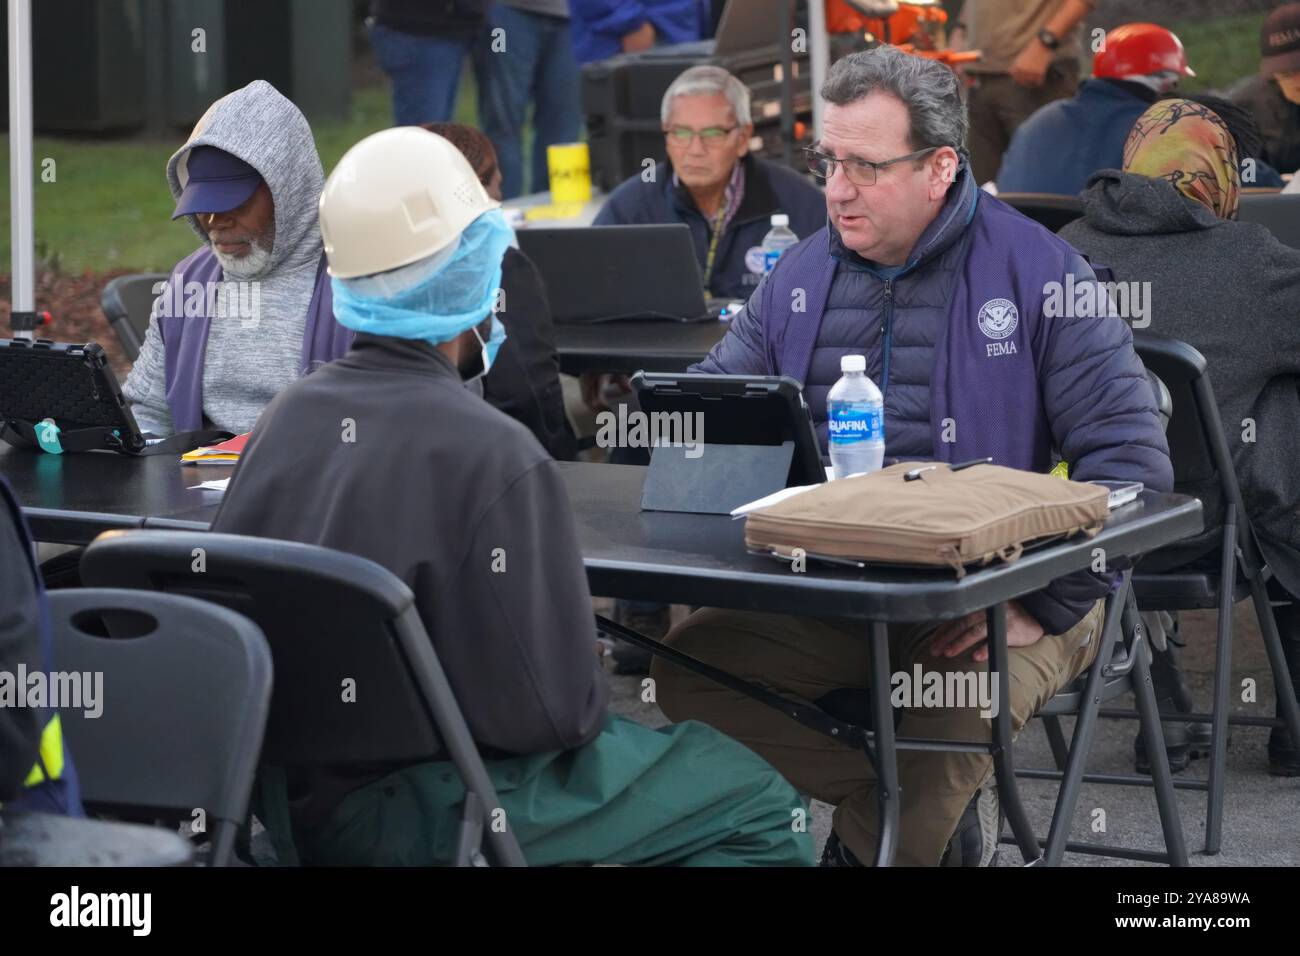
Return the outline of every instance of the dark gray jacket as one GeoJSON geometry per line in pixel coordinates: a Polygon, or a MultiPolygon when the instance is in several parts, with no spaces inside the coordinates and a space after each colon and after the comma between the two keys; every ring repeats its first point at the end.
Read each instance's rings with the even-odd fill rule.
{"type": "Polygon", "coordinates": [[[283,390],[260,417],[212,529],[317,544],[368,557],[391,570],[413,590],[418,608],[476,742],[491,751],[522,755],[575,748],[596,737],[604,717],[608,690],[598,661],[590,597],[568,501],[556,464],[526,428],[467,390],[449,361],[428,343],[359,334],[349,353],[283,390]],[[343,440],[346,419],[354,423],[353,442],[343,440]]]}
{"type": "MultiPolygon", "coordinates": [[[[1093,176],[1082,195],[1085,216],[1063,228],[1060,235],[1100,266],[1109,266],[1118,281],[1151,282],[1149,331],[1182,340],[1197,348],[1208,359],[1211,381],[1248,510],[1278,576],[1291,593],[1300,595],[1300,443],[1300,252],[1281,244],[1263,225],[1218,219],[1207,207],[1182,196],[1167,182],[1106,169],[1093,176]]],[[[1218,503],[1207,498],[1206,526],[1222,521],[1218,503]]],[[[1194,495],[1205,489],[1179,486],[1177,490],[1194,495]]]]}

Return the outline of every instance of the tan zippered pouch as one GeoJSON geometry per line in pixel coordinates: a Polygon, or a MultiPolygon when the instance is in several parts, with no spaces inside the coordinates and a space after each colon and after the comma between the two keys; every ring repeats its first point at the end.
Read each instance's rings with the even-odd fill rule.
{"type": "Polygon", "coordinates": [[[1108,514],[1108,489],[1103,486],[982,463],[953,472],[945,462],[903,462],[872,473],[830,482],[746,515],[745,538],[747,548],[790,557],[797,551],[876,563],[952,567],[960,578],[968,566],[1017,559],[1025,547],[1038,541],[1080,533],[1096,535],[1108,514]],[[904,475],[915,470],[917,478],[907,481],[904,475]]]}

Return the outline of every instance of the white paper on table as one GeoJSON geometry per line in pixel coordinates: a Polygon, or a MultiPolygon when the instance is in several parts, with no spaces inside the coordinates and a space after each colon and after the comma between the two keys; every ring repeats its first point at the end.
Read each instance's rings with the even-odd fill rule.
{"type": "Polygon", "coordinates": [[[740,506],[730,512],[733,519],[742,517],[751,512],[774,505],[798,494],[820,487],[820,485],[808,485],[785,488],[764,497],[740,506]]]}
{"type": "Polygon", "coordinates": [[[228,477],[223,479],[206,481],[194,486],[189,486],[190,490],[198,489],[225,492],[230,479],[228,477]]]}

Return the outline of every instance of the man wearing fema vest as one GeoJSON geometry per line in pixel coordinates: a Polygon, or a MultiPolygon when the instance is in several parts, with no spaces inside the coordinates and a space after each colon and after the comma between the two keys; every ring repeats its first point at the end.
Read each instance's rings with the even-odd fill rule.
{"type": "MultiPolygon", "coordinates": [[[[964,150],[968,121],[958,78],[940,64],[884,47],[838,60],[820,93],[825,101],[822,136],[809,152],[810,166],[825,179],[828,225],[785,253],[698,372],[789,375],[802,382],[823,446],[826,440],[827,393],[840,374],[840,356],[859,353],[884,394],[886,457],[956,462],[990,456],[1000,465],[1047,473],[1059,454],[1075,479],[1136,480],[1157,491],[1172,488],[1172,469],[1151,390],[1122,318],[1059,316],[1060,289],[1095,280],[1084,258],[1064,241],[975,187],[964,150]]],[[[699,719],[728,733],[771,761],[800,791],[837,806],[822,863],[843,867],[874,859],[878,829],[875,780],[861,752],[807,729],[752,699],[656,659],[653,669],[661,708],[672,720],[699,719]]],[[[678,649],[738,675],[814,702],[837,690],[868,687],[868,648],[860,624],[705,608],[681,624],[665,639],[678,649]]],[[[989,865],[996,847],[999,816],[988,755],[900,751],[901,825],[898,862],[913,865],[989,865]]],[[[1037,709],[1092,662],[1110,578],[1083,571],[1007,605],[1012,724],[1017,732],[1037,709]]],[[[893,671],[978,674],[987,670],[984,613],[960,620],[890,629],[893,671]]],[[[903,707],[899,736],[961,740],[989,740],[989,724],[979,706],[903,707]]]]}

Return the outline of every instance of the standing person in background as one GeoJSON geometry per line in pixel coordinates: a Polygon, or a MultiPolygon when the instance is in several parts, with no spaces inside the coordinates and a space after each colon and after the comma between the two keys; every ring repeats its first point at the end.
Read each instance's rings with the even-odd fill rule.
{"type": "Polygon", "coordinates": [[[620,53],[642,52],[656,45],[666,45],[700,40],[705,34],[705,6],[698,0],[571,0],[571,21],[574,54],[580,64],[605,59],[620,53]]]}
{"type": "Polygon", "coordinates": [[[1097,0],[966,0],[957,23],[949,31],[953,50],[980,50],[983,58],[964,67],[963,72],[974,81],[969,94],[971,164],[978,184],[995,179],[1001,160],[1017,127],[1040,107],[1054,100],[1073,95],[1080,76],[1081,22],[1094,7],[1097,0]]]}
{"type": "Polygon", "coordinates": [[[454,116],[463,61],[472,51],[484,27],[489,0],[371,0],[368,23],[371,40],[378,63],[392,84],[394,123],[399,126],[451,120],[454,116]]]}
{"type": "Polygon", "coordinates": [[[1300,3],[1291,3],[1279,7],[1266,17],[1261,30],[1261,61],[1258,74],[1238,82],[1227,94],[1228,99],[1251,112],[1254,117],[1263,141],[1263,149],[1260,158],[1278,170],[1286,172],[1300,170],[1300,3]]]}
{"type": "Polygon", "coordinates": [[[577,141],[581,125],[578,70],[574,56],[570,29],[568,0],[499,0],[491,5],[478,59],[479,109],[483,129],[491,140],[500,162],[502,198],[511,199],[524,192],[522,135],[529,104],[533,106],[533,138],[528,191],[536,192],[548,189],[547,146],[577,141]]]}

